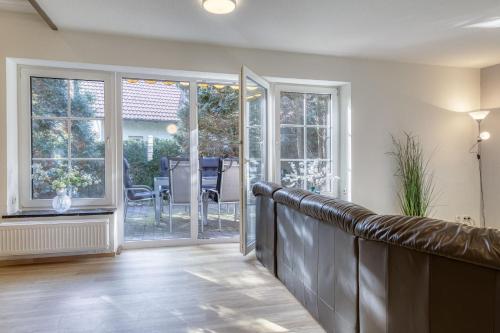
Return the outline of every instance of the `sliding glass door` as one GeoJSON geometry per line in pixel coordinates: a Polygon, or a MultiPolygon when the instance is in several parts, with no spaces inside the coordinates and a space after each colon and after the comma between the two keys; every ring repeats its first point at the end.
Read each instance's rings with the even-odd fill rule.
{"type": "Polygon", "coordinates": [[[175,244],[216,239],[238,241],[240,234],[240,173],[239,144],[240,88],[236,81],[190,79],[185,81],[177,79],[156,79],[132,76],[124,76],[121,81],[121,94],[123,158],[124,242],[159,241],[175,244]]]}
{"type": "Polygon", "coordinates": [[[192,168],[190,156],[191,150],[190,127],[190,83],[186,81],[156,80],[131,77],[122,78],[122,126],[123,150],[124,241],[143,241],[185,239],[191,238],[191,178],[192,168]]]}
{"type": "Polygon", "coordinates": [[[269,102],[269,84],[263,79],[244,67],[241,74],[240,86],[235,81],[192,79],[155,79],[133,76],[124,76],[121,81],[122,90],[121,99],[123,153],[123,168],[124,236],[125,242],[162,241],[184,244],[212,239],[240,240],[242,253],[248,254],[255,246],[255,201],[250,189],[258,181],[268,179],[267,152],[267,122],[269,102]]]}
{"type": "Polygon", "coordinates": [[[200,197],[198,239],[233,239],[239,237],[239,219],[240,185],[239,172],[240,168],[239,151],[239,85],[234,81],[219,81],[205,80],[197,83],[197,112],[199,165],[200,197]]]}

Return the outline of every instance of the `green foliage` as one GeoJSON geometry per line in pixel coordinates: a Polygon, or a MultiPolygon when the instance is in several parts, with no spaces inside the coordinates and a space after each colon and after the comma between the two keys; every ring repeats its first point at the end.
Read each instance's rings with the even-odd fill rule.
{"type": "Polygon", "coordinates": [[[147,145],[145,141],[131,140],[123,140],[123,156],[128,162],[130,166],[129,172],[131,177],[134,184],[147,185],[151,184],[151,177],[145,172],[143,171],[147,169],[147,145]]]}
{"type": "MultiPolygon", "coordinates": [[[[57,164],[48,169],[42,168],[40,164],[35,163],[33,166],[34,173],[33,180],[36,184],[49,184],[53,191],[54,190],[69,188],[73,193],[78,194],[78,189],[100,184],[102,181],[93,174],[74,166],[69,171],[66,164],[57,164]]],[[[46,192],[49,189],[45,189],[46,192]]]]}
{"type": "Polygon", "coordinates": [[[31,89],[32,93],[31,97],[32,101],[32,111],[34,116],[66,116],[67,112],[69,99],[68,94],[68,81],[63,79],[43,78],[33,77],[31,80],[31,89]]]}
{"type": "Polygon", "coordinates": [[[397,166],[396,175],[399,178],[401,189],[398,195],[403,215],[424,217],[429,215],[431,206],[434,200],[434,187],[433,175],[428,172],[429,159],[425,159],[423,152],[422,145],[416,137],[404,132],[404,139],[396,139],[393,135],[392,138],[394,149],[390,154],[394,157],[397,166]]]}
{"type": "Polygon", "coordinates": [[[144,185],[153,186],[154,177],[159,176],[160,174],[160,161],[162,157],[179,157],[183,155],[181,146],[173,139],[163,139],[155,138],[153,146],[153,158],[149,161],[147,160],[148,154],[147,144],[145,141],[131,140],[125,140],[123,145],[124,149],[124,156],[130,164],[130,175],[134,184],[139,185],[144,185]]]}
{"type": "Polygon", "coordinates": [[[103,124],[103,120],[90,120],[91,118],[102,117],[102,114],[97,114],[94,105],[96,101],[92,93],[81,91],[80,86],[83,81],[46,78],[32,78],[31,82],[32,106],[32,115],[38,117],[68,117],[68,107],[71,107],[71,115],[75,117],[90,118],[88,120],[42,119],[32,118],[32,156],[39,159],[54,158],[60,158],[59,162],[38,160],[32,167],[33,177],[33,198],[48,198],[54,195],[54,190],[64,187],[71,187],[75,196],[96,198],[104,196],[104,162],[96,160],[81,160],[71,162],[67,159],[70,148],[72,157],[83,158],[104,158],[104,142],[98,131],[103,124]],[[71,137],[69,132],[71,125],[71,137]]]}
{"type": "MultiPolygon", "coordinates": [[[[201,156],[210,156],[237,157],[239,149],[238,143],[239,137],[238,133],[239,109],[239,91],[228,86],[221,88],[216,88],[209,84],[207,87],[198,87],[198,118],[199,152],[201,156]]],[[[184,151],[189,151],[189,137],[188,133],[189,125],[189,105],[186,101],[178,112],[179,122],[178,131],[175,138],[184,151]]]]}
{"type": "Polygon", "coordinates": [[[180,86],[181,91],[179,111],[177,112],[177,116],[179,120],[177,124],[178,131],[174,136],[175,140],[182,150],[188,152],[190,147],[190,134],[189,136],[190,122],[189,91],[188,87],[184,87],[180,86]]]}
{"type": "MultiPolygon", "coordinates": [[[[71,122],[72,141],[71,144],[72,154],[82,158],[91,158],[104,157],[104,142],[97,140],[92,121],[81,120],[71,122]]],[[[80,81],[76,80],[72,80],[73,94],[71,101],[71,112],[73,116],[82,117],[96,117],[96,111],[93,106],[95,101],[93,95],[87,92],[83,93],[80,90],[80,81]]]]}

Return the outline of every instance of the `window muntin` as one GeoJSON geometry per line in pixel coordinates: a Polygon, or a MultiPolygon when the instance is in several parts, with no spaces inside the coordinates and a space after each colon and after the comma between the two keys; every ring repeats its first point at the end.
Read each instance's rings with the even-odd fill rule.
{"type": "Polygon", "coordinates": [[[334,171],[334,161],[332,140],[334,132],[333,128],[334,124],[332,113],[332,94],[324,93],[314,93],[290,91],[279,91],[280,121],[280,173],[281,181],[284,186],[318,190],[322,192],[333,192],[334,171]]]}
{"type": "Polygon", "coordinates": [[[31,200],[50,199],[56,195],[52,185],[55,179],[72,170],[82,185],[72,188],[72,197],[79,199],[105,199],[106,193],[105,115],[104,90],[105,84],[104,80],[88,80],[48,77],[34,75],[29,77],[29,88],[31,131],[30,165],[31,173],[31,200]]]}

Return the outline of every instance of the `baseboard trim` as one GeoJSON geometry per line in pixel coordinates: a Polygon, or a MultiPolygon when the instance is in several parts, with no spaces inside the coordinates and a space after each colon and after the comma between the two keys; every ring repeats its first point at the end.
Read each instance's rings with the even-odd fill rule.
{"type": "Polygon", "coordinates": [[[70,255],[62,256],[40,257],[26,258],[12,259],[0,260],[0,267],[23,265],[38,264],[53,263],[72,262],[76,262],[93,258],[113,257],[117,255],[113,252],[109,253],[96,253],[90,254],[70,255]]]}

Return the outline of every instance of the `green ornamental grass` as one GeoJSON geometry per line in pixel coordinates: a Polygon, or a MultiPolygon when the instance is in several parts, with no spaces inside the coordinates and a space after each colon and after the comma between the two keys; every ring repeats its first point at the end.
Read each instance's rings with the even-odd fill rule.
{"type": "Polygon", "coordinates": [[[397,166],[395,175],[400,180],[400,190],[398,195],[402,213],[408,216],[414,216],[425,217],[429,215],[431,210],[434,199],[434,191],[435,189],[433,176],[428,170],[429,159],[425,158],[423,152],[422,145],[417,137],[405,132],[402,139],[398,139],[392,136],[394,150],[389,154],[394,157],[397,166]]]}

